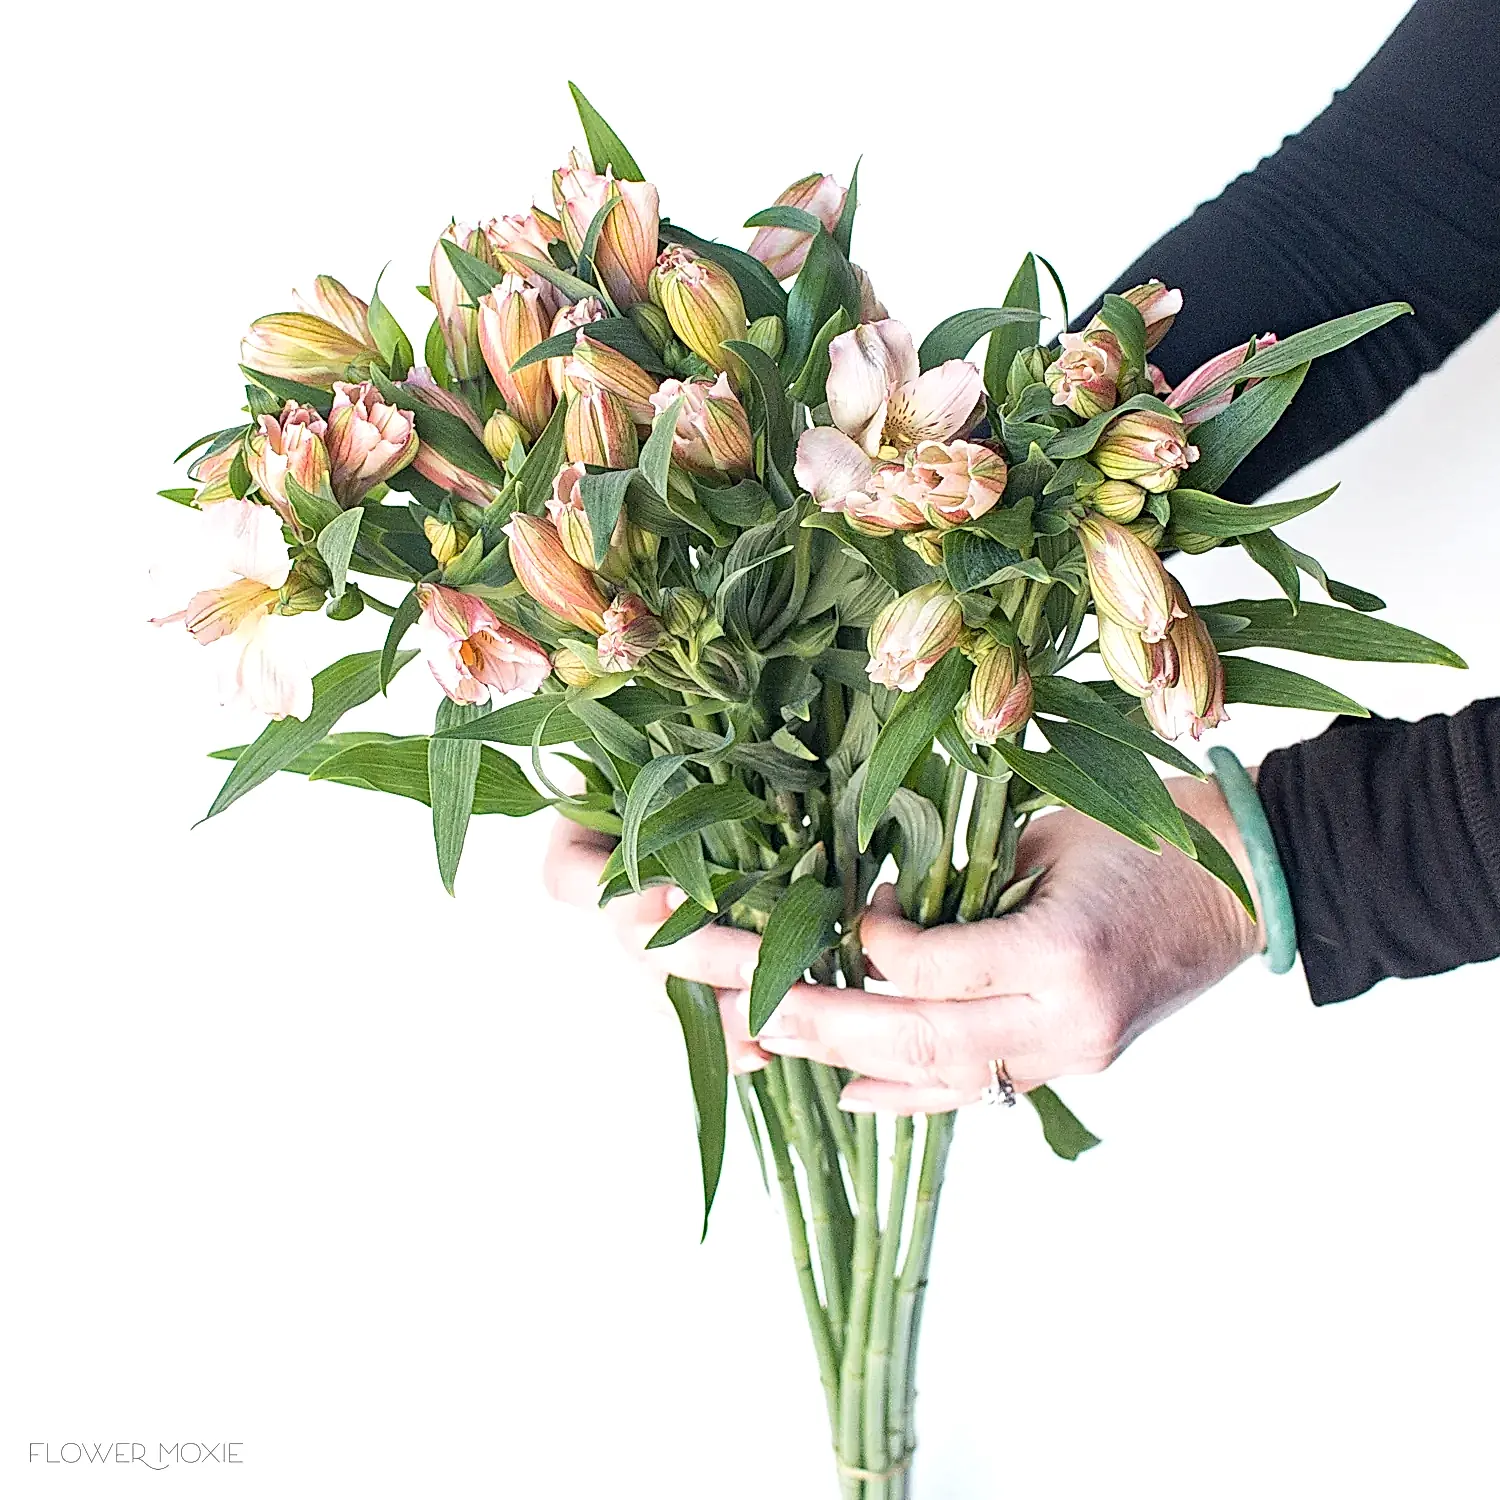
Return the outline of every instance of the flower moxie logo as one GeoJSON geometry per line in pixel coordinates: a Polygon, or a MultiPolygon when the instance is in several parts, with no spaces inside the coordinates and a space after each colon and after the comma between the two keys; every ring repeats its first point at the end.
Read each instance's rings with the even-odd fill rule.
{"type": "Polygon", "coordinates": [[[158,1443],[150,1445],[138,1442],[65,1442],[55,1448],[50,1443],[32,1442],[29,1446],[29,1462],[50,1464],[129,1465],[140,1464],[155,1470],[163,1470],[177,1465],[240,1464],[244,1462],[241,1452],[242,1442],[220,1440],[216,1442],[180,1441],[172,1444],[158,1443]]]}

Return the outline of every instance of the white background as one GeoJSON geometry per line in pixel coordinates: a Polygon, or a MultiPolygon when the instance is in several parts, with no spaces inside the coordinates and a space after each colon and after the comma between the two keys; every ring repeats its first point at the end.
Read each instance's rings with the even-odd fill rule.
{"type": "MultiPolygon", "coordinates": [[[[443,222],[523,209],[577,136],[563,80],[579,79],[661,186],[665,208],[703,233],[726,233],[803,171],[865,165],[856,251],[892,308],[921,331],[950,310],[996,300],[1025,248],[1049,254],[1081,304],[1144,246],[1317,112],[1399,19],[1401,2],[1158,5],[657,6],[388,5],[345,8],[48,5],[10,32],[4,326],[7,343],[5,761],[4,1307],[0,1490],[9,1495],[494,1496],[827,1497],[832,1489],[820,1399],[775,1205],[763,1195],[737,1120],[709,1243],[696,1245],[696,1171],[685,1070],[671,1015],[584,918],[548,906],[536,876],[544,823],[476,822],[454,901],[440,891],[421,807],[287,777],[194,831],[224,769],[203,754],[258,727],[217,707],[197,647],[144,624],[191,593],[195,515],[153,498],[183,441],[234,419],[241,330],[326,269],[365,294],[389,257],[388,299],[419,339],[428,247],[443,222]],[[104,1472],[28,1463],[29,1442],[238,1440],[239,1468],[104,1472]],[[1070,191],[1022,190],[1035,149],[1070,191]]],[[[1299,981],[1248,968],[1065,1095],[1107,1143],[1074,1167],[1050,1159],[1029,1112],[968,1112],[957,1137],[924,1334],[918,1491],[925,1497],[1455,1496],[1493,1495],[1495,1284],[1493,1060],[1500,1034],[1492,968],[1399,986],[1317,1013],[1299,981]]],[[[1469,658],[1472,672],[1332,665],[1328,676],[1388,715],[1450,710],[1495,689],[1495,325],[1373,428],[1293,482],[1299,494],[1341,477],[1345,490],[1291,536],[1469,658]]],[[[437,690],[417,669],[349,724],[423,730],[437,690]]],[[[1248,759],[1322,727],[1306,717],[1245,707],[1224,735],[1248,759]]],[[[1186,582],[1200,600],[1271,588],[1237,555],[1188,562],[1186,582]]],[[[317,662],[379,640],[379,619],[309,623],[317,662]]]]}

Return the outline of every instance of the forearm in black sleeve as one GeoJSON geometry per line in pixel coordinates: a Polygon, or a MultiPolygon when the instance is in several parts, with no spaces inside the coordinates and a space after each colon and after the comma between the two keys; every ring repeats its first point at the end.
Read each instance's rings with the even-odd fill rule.
{"type": "Polygon", "coordinates": [[[1291,889],[1304,971],[1315,1004],[1352,998],[1385,977],[1417,977],[1500,955],[1500,698],[1474,704],[1457,716],[1433,716],[1417,722],[1339,719],[1323,736],[1268,755],[1259,771],[1259,789],[1291,889]]]}
{"type": "Polygon", "coordinates": [[[1287,414],[1223,487],[1227,497],[1249,502],[1372,421],[1425,373],[1434,369],[1500,306],[1500,5],[1494,0],[1419,0],[1370,63],[1315,121],[1152,246],[1114,285],[1117,291],[1154,277],[1184,290],[1185,309],[1153,357],[1174,384],[1220,351],[1266,332],[1285,334],[1387,300],[1409,300],[1416,312],[1314,364],[1287,414]]]}

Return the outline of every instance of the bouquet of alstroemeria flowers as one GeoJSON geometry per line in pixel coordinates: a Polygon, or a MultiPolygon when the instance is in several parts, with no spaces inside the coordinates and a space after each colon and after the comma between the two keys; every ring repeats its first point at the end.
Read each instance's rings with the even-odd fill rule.
{"type": "MultiPolygon", "coordinates": [[[[557,813],[618,837],[600,899],[669,882],[687,895],[650,942],[657,948],[721,921],[761,934],[748,1011],[754,1033],[797,980],[863,985],[858,920],[882,864],[893,860],[904,910],[923,924],[996,917],[1021,904],[1040,872],[1015,869],[1018,834],[1039,808],[1068,804],[1151,851],[1170,843],[1251,903],[1232,859],[1167,793],[1151,761],[1201,775],[1169,741],[1219,724],[1233,701],[1362,714],[1342,693],[1243,653],[1259,646],[1378,661],[1453,662],[1445,647],[1371,616],[1382,601],[1338,582],[1274,531],[1330,494],[1245,508],[1215,493],[1288,406],[1311,361],[1410,310],[1393,303],[1286,337],[1250,337],[1170,389],[1150,360],[1183,296],[1155,281],[1108,298],[1085,330],[1042,345],[1037,260],[1028,254],[1001,305],[955,313],[916,343],[850,258],[856,188],[809,175],[746,223],[758,230],[746,253],[659,217],[658,194],[604,120],[578,95],[588,149],[553,174],[553,207],[441,234],[423,290],[435,309],[421,363],[377,291],[366,303],[326,276],[300,310],[257,318],[243,344],[246,415],[191,447],[193,487],[163,492],[205,513],[230,577],[171,618],[223,651],[237,690],[274,720],[234,761],[211,815],[282,770],[396,794],[430,805],[440,874],[451,890],[471,815],[557,813]],[[1286,596],[1194,607],[1160,556],[1239,544],[1286,596]],[[420,654],[441,690],[430,732],[338,734],[336,724],[420,654]],[[295,616],[316,610],[346,621],[370,608],[390,619],[383,646],[343,657],[311,677],[297,665],[295,616]],[[554,783],[561,744],[582,782],[554,783]],[[1302,602],[1301,573],[1337,603],[1302,602]]],[[[908,1493],[918,1321],[953,1115],[885,1122],[839,1110],[840,1071],[788,1057],[737,1083],[747,1122],[775,1168],[828,1405],[843,1495],[896,1500],[908,1493]]],[[[716,995],[707,986],[672,979],[696,1101],[706,1219],[720,1171],[729,1080],[716,995]]],[[[1053,1149],[1074,1157],[1094,1140],[1047,1088],[1028,1094],[1053,1149]]]]}

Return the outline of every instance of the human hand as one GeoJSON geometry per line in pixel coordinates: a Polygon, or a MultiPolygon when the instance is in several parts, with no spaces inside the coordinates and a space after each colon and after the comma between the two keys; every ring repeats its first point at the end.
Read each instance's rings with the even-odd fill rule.
{"type": "MultiPolygon", "coordinates": [[[[1063,808],[1034,819],[1021,841],[1016,868],[1046,871],[1024,907],[1002,918],[923,929],[901,917],[892,887],[879,890],[862,923],[862,943],[870,961],[899,992],[893,996],[807,985],[795,986],[755,1039],[764,1051],[837,1065],[864,1075],[847,1085],[839,1102],[852,1111],[944,1112],[975,1100],[990,1081],[990,1059],[1002,1059],[1019,1090],[1059,1076],[1101,1071],[1145,1030],[1212,985],[1262,946],[1260,931],[1227,888],[1172,847],[1155,856],[1076,811],[1063,808]]],[[[1247,857],[1217,783],[1182,778],[1167,782],[1176,802],[1218,836],[1251,884],[1247,857]]]]}
{"type": "Polygon", "coordinates": [[[667,948],[648,950],[644,944],[685,897],[675,888],[658,886],[616,897],[601,910],[598,904],[600,876],[616,840],[558,816],[551,834],[543,868],[544,885],[553,898],[593,913],[603,927],[607,927],[627,954],[663,982],[669,974],[713,985],[719,990],[721,1016],[731,1071],[743,1073],[764,1067],[769,1056],[750,1040],[744,1010],[733,1005],[733,992],[747,983],[745,972],[754,965],[759,941],[755,934],[713,924],[667,948]]]}

